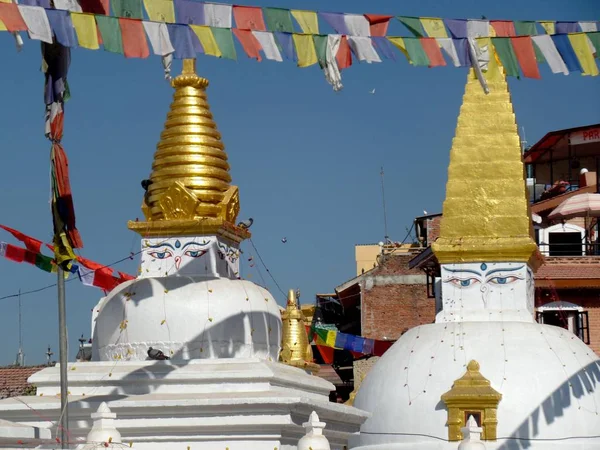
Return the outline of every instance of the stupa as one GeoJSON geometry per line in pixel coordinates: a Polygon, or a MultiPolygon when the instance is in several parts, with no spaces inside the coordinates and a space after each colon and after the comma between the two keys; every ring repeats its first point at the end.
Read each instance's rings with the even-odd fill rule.
{"type": "MultiPolygon", "coordinates": [[[[155,155],[143,205],[145,221],[129,221],[129,228],[141,234],[141,263],[138,277],[115,288],[93,310],[92,362],[68,364],[70,444],[82,443],[92,427],[90,416],[103,402],[117,417],[114,426],[119,430],[122,442],[143,450],[172,448],[212,450],[295,450],[312,411],[329,424],[325,433],[334,449],[343,449],[350,434],[357,431],[368,415],[354,408],[329,402],[329,393],[336,388],[330,383],[309,373],[310,366],[299,368],[278,362],[282,336],[282,323],[278,304],[267,290],[239,276],[239,244],[251,235],[247,228],[235,225],[239,209],[239,189],[232,185],[225,150],[208,105],[205,91],[209,81],[195,74],[195,60],[184,60],[182,74],[173,79],[174,97],[155,155]]],[[[29,381],[37,386],[37,396],[0,400],[0,417],[45,428],[60,417],[59,366],[37,372],[29,381]]]]}
{"type": "Polygon", "coordinates": [[[540,261],[532,233],[519,138],[505,75],[488,80],[489,94],[485,94],[471,69],[452,146],[440,238],[431,246],[441,265],[441,290],[435,323],[414,328],[403,335],[375,365],[362,384],[354,401],[354,406],[372,413],[350,447],[356,450],[456,449],[469,417],[474,417],[486,449],[590,450],[600,448],[600,361],[593,351],[568,330],[534,322],[534,272],[540,261]]]}

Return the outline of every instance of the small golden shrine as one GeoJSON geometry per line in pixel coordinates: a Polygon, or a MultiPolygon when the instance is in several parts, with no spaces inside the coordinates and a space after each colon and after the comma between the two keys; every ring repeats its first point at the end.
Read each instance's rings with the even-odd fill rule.
{"type": "Polygon", "coordinates": [[[286,308],[282,314],[282,349],[280,355],[280,361],[285,364],[307,370],[313,373],[317,372],[320,368],[318,364],[314,363],[312,348],[308,339],[306,328],[304,315],[298,307],[295,291],[291,289],[288,294],[288,298],[286,308]]]}
{"type": "Polygon", "coordinates": [[[245,229],[235,225],[240,206],[238,187],[230,184],[231,180],[227,155],[208,103],[206,93],[209,82],[195,73],[195,59],[185,59],[182,72],[170,82],[175,92],[154,157],[149,183],[142,208],[146,222],[130,221],[128,227],[144,236],[164,236],[217,234],[237,242],[250,237],[250,233],[245,229]]]}
{"type": "Polygon", "coordinates": [[[482,440],[496,440],[497,434],[497,409],[502,395],[491,387],[491,383],[480,372],[480,364],[472,359],[467,366],[467,372],[453,384],[452,389],[441,396],[441,400],[446,404],[448,411],[448,440],[453,441],[460,441],[462,437],[461,428],[465,427],[469,417],[473,416],[479,426],[483,428],[482,440]]]}

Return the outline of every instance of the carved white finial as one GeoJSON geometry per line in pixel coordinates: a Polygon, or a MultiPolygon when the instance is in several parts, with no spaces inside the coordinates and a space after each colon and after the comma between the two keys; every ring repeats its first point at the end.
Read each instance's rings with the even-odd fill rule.
{"type": "Polygon", "coordinates": [[[473,416],[469,416],[469,418],[465,427],[461,428],[461,432],[463,433],[463,439],[459,445],[457,450],[485,450],[486,448],[485,444],[480,440],[482,431],[483,433],[483,428],[479,427],[476,421],[473,416]]]}
{"type": "Polygon", "coordinates": [[[323,430],[327,424],[323,422],[320,422],[317,413],[314,411],[310,414],[308,422],[304,423],[303,426],[306,431],[306,435],[299,440],[297,450],[331,450],[328,439],[323,434],[323,430]]]}
{"type": "Polygon", "coordinates": [[[102,402],[95,413],[90,414],[93,421],[93,425],[86,439],[87,443],[121,443],[121,435],[114,425],[114,419],[116,418],[116,414],[112,412],[106,403],[102,402]]]}

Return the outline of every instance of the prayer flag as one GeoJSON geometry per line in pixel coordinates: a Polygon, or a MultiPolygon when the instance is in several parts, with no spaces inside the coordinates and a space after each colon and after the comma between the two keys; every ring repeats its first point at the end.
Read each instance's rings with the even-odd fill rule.
{"type": "Polygon", "coordinates": [[[160,22],[171,23],[175,22],[175,12],[173,0],[144,0],[144,5],[147,12],[148,16],[151,21],[160,22]]]}
{"type": "Polygon", "coordinates": [[[446,54],[451,60],[455,67],[460,67],[461,63],[458,56],[457,51],[454,44],[453,39],[449,38],[436,38],[438,45],[443,49],[446,54]]]}
{"type": "Polygon", "coordinates": [[[154,54],[161,56],[164,56],[172,53],[175,51],[171,41],[166,23],[162,22],[154,22],[142,21],[144,28],[152,46],[154,54]]]}
{"type": "Polygon", "coordinates": [[[282,62],[283,60],[282,56],[276,43],[272,32],[252,31],[253,34],[259,42],[265,56],[268,60],[272,60],[282,62]]]}
{"type": "Polygon", "coordinates": [[[533,21],[515,21],[514,24],[515,31],[517,36],[533,35],[537,35],[536,23],[533,21]]]}
{"type": "Polygon", "coordinates": [[[346,36],[341,36],[340,43],[338,51],[336,55],[336,59],[338,66],[340,70],[346,69],[352,65],[352,55],[350,47],[348,43],[348,40],[346,36]]]}
{"type": "Polygon", "coordinates": [[[490,33],[490,22],[487,20],[467,20],[467,38],[489,37],[490,33]]]}
{"type": "Polygon", "coordinates": [[[583,70],[578,59],[576,54],[568,37],[568,35],[564,35],[554,34],[551,38],[567,68],[570,72],[577,71],[583,72],[583,70]]]}
{"type": "Polygon", "coordinates": [[[69,12],[55,9],[47,9],[46,12],[50,26],[56,38],[57,42],[66,47],[77,47],[77,42],[74,29],[69,12]]]}
{"type": "Polygon", "coordinates": [[[415,66],[429,66],[431,63],[421,44],[419,38],[404,38],[404,42],[409,59],[410,63],[415,66]]]}
{"type": "Polygon", "coordinates": [[[378,51],[380,55],[386,58],[391,60],[396,61],[396,55],[390,42],[387,38],[383,37],[371,37],[374,45],[378,51]]]}
{"type": "Polygon", "coordinates": [[[273,34],[275,34],[280,49],[283,53],[283,56],[287,59],[291,61],[297,61],[297,58],[295,52],[294,44],[291,33],[277,32],[273,34]]]}
{"type": "Polygon", "coordinates": [[[545,34],[543,35],[531,36],[534,43],[543,55],[553,73],[563,73],[564,75],[568,75],[569,71],[558,51],[552,39],[549,35],[545,34]]]}
{"type": "Polygon", "coordinates": [[[527,36],[523,36],[519,37],[512,37],[511,42],[516,56],[524,76],[537,79],[541,78],[536,60],[535,53],[532,43],[531,37],[527,36]]]}
{"type": "Polygon", "coordinates": [[[201,23],[200,25],[206,25],[215,28],[233,28],[232,15],[232,5],[213,3],[204,3],[204,15],[205,23],[201,23]]]}
{"type": "Polygon", "coordinates": [[[7,30],[11,32],[22,31],[27,31],[27,26],[25,22],[22,17],[17,4],[13,3],[6,3],[0,2],[0,20],[4,25],[7,30]]]}
{"type": "Polygon", "coordinates": [[[243,30],[235,28],[233,30],[234,34],[237,38],[242,46],[248,57],[256,59],[260,62],[262,59],[260,53],[261,48],[260,44],[256,38],[250,30],[243,30]]]}
{"type": "Polygon", "coordinates": [[[99,15],[108,15],[110,10],[110,3],[109,5],[110,0],[79,0],[79,4],[81,5],[82,12],[87,13],[99,15]]]}
{"type": "Polygon", "coordinates": [[[319,30],[318,19],[316,12],[312,11],[295,10],[291,10],[291,13],[298,23],[303,33],[310,34],[319,34],[319,30]]]}
{"type": "Polygon", "coordinates": [[[393,344],[393,342],[385,341],[379,341],[379,340],[374,342],[374,349],[373,354],[376,356],[383,356],[383,355],[393,344]]]}
{"type": "MultiPolygon", "coordinates": [[[[189,26],[177,24],[168,24],[167,27],[172,45],[174,49],[174,57],[178,59],[192,59],[196,57],[197,49],[194,40],[197,40],[197,35],[194,28],[197,25],[191,25],[189,26]],[[192,36],[193,32],[195,36],[192,36]]],[[[201,46],[201,43],[197,44],[201,46]]]]}
{"type": "Polygon", "coordinates": [[[462,19],[444,19],[443,21],[450,32],[453,38],[458,38],[458,39],[467,37],[467,21],[462,19]]]}
{"type": "Polygon", "coordinates": [[[590,32],[592,33],[587,33],[587,36],[592,44],[595,48],[596,54],[595,52],[595,57],[596,59],[600,58],[600,32],[590,32]]]}
{"type": "Polygon", "coordinates": [[[517,35],[513,21],[503,21],[497,20],[490,22],[496,33],[496,37],[513,37],[517,35]]]}
{"type": "Polygon", "coordinates": [[[237,28],[243,30],[251,30],[266,31],[266,27],[264,21],[262,9],[260,7],[242,6],[233,5],[233,16],[234,16],[237,28]]]}
{"type": "Polygon", "coordinates": [[[36,253],[41,253],[42,241],[36,239],[24,234],[19,231],[3,225],[0,225],[0,229],[1,228],[13,235],[16,239],[20,241],[25,245],[27,249],[36,253]]]}
{"type": "Polygon", "coordinates": [[[149,50],[146,39],[142,22],[138,20],[123,18],[119,18],[119,23],[121,30],[124,53],[126,58],[147,58],[149,55],[149,50]]]}
{"type": "Polygon", "coordinates": [[[18,5],[19,11],[24,21],[27,26],[30,39],[42,41],[48,43],[53,43],[52,31],[44,8],[37,6],[18,5]]]}
{"type": "Polygon", "coordinates": [[[334,347],[338,349],[346,349],[346,344],[347,346],[348,339],[352,337],[351,335],[344,333],[337,333],[337,334],[334,347]]]}
{"type": "Polygon", "coordinates": [[[591,50],[586,34],[582,33],[574,33],[568,35],[568,38],[583,70],[582,71],[583,75],[597,76],[599,74],[598,67],[594,59],[594,56],[591,50]]]}
{"type": "Polygon", "coordinates": [[[365,14],[365,17],[369,23],[370,27],[370,37],[383,37],[387,35],[389,24],[390,19],[394,16],[371,14],[365,14]]]}
{"type": "Polygon", "coordinates": [[[470,49],[471,47],[468,39],[453,39],[453,41],[460,63],[461,61],[461,66],[466,67],[472,66],[470,49]]]}
{"type": "Polygon", "coordinates": [[[215,38],[211,28],[206,26],[190,25],[190,27],[199,39],[202,46],[205,54],[217,57],[222,57],[222,53],[215,38]]]}
{"type": "Polygon", "coordinates": [[[555,24],[555,33],[557,34],[561,34],[574,33],[578,32],[578,26],[577,22],[567,22],[557,21],[555,24]]]}
{"type": "Polygon", "coordinates": [[[439,18],[421,18],[420,20],[424,30],[429,37],[438,38],[449,38],[445,28],[443,20],[439,18]]]}
{"type": "Polygon", "coordinates": [[[344,14],[343,18],[346,25],[346,29],[348,30],[348,35],[353,36],[367,37],[370,36],[370,24],[368,20],[364,15],[354,14],[344,14]]]}
{"type": "Polygon", "coordinates": [[[328,83],[333,87],[334,91],[340,91],[343,87],[341,79],[341,74],[336,57],[339,51],[342,39],[342,35],[328,35],[327,37],[326,60],[326,64],[323,68],[324,74],[328,83]]]}
{"type": "Polygon", "coordinates": [[[343,13],[335,13],[319,12],[319,16],[321,16],[330,26],[330,27],[334,29],[336,33],[344,35],[350,34],[346,26],[346,22],[345,22],[343,13]]]}
{"type": "Polygon", "coordinates": [[[222,57],[229,59],[236,60],[237,57],[231,29],[221,28],[211,28],[212,32],[222,57]]]}
{"type": "Polygon", "coordinates": [[[327,57],[328,35],[313,35],[313,38],[315,46],[318,62],[321,68],[324,69],[327,67],[327,57]]]}
{"type": "Polygon", "coordinates": [[[317,63],[318,61],[312,35],[304,34],[292,34],[292,35],[296,49],[296,53],[298,57],[298,67],[307,67],[317,63]]]}
{"type": "Polygon", "coordinates": [[[422,24],[420,18],[417,17],[399,16],[396,18],[412,33],[417,37],[422,37],[426,35],[422,24]]]}
{"type": "Polygon", "coordinates": [[[446,66],[446,63],[443,57],[439,46],[435,38],[427,37],[429,38],[420,38],[420,43],[430,62],[430,67],[442,66],[446,66]]]}
{"type": "Polygon", "coordinates": [[[96,20],[102,39],[105,52],[106,51],[122,54],[124,53],[121,29],[120,28],[118,18],[108,16],[96,15],[96,20]]]}
{"type": "Polygon", "coordinates": [[[348,348],[349,346],[348,350],[354,352],[359,353],[359,354],[363,352],[365,339],[359,336],[355,336],[351,335],[347,342],[348,348]]]}
{"type": "Polygon", "coordinates": [[[409,62],[410,62],[410,58],[406,48],[405,39],[401,37],[388,37],[388,40],[403,53],[409,62]]]}
{"type": "Polygon", "coordinates": [[[263,10],[266,21],[266,25],[268,30],[274,32],[284,32],[293,33],[294,29],[289,9],[278,8],[274,8],[266,7],[263,10]]]}
{"type": "Polygon", "coordinates": [[[540,25],[544,28],[545,32],[549,35],[554,35],[556,30],[555,29],[555,22],[553,21],[539,21],[540,25]]]}
{"type": "Polygon", "coordinates": [[[20,263],[25,261],[26,253],[26,249],[9,244],[5,244],[5,252],[4,254],[5,258],[15,262],[19,262],[20,263]]]}
{"type": "Polygon", "coordinates": [[[511,39],[507,37],[497,37],[491,39],[500,60],[506,71],[506,74],[509,76],[519,77],[519,67],[517,58],[512,45],[511,39]]]}
{"type": "Polygon", "coordinates": [[[363,354],[369,354],[373,353],[375,341],[373,339],[369,339],[367,337],[364,341],[362,350],[363,354]]]}
{"type": "Polygon", "coordinates": [[[77,37],[80,46],[86,48],[95,50],[99,48],[98,34],[94,15],[86,13],[77,13],[71,12],[71,18],[77,37]]]}
{"type": "Polygon", "coordinates": [[[203,4],[199,2],[190,0],[174,0],[174,5],[176,20],[178,24],[190,24],[205,25],[206,20],[205,19],[203,4]]]}
{"type": "Polygon", "coordinates": [[[598,26],[597,22],[587,21],[581,21],[579,22],[578,23],[580,28],[582,32],[594,32],[598,31],[598,26]]]}
{"type": "Polygon", "coordinates": [[[112,0],[113,11],[115,16],[128,18],[143,19],[143,13],[142,0],[112,0]]]}
{"type": "Polygon", "coordinates": [[[335,347],[336,336],[337,332],[329,329],[327,333],[326,344],[331,347],[335,347]]]}
{"type": "Polygon", "coordinates": [[[381,62],[380,58],[373,46],[373,44],[370,37],[356,36],[348,36],[348,42],[351,48],[359,60],[360,61],[364,61],[368,63],[377,62],[381,62]]]}

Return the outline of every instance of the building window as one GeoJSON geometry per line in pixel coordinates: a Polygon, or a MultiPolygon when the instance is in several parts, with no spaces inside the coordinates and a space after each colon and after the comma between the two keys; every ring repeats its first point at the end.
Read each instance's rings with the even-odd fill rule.
{"type": "Polygon", "coordinates": [[[586,254],[585,247],[585,239],[586,233],[584,228],[568,223],[558,224],[542,229],[537,230],[536,235],[536,239],[541,252],[544,256],[552,256],[556,257],[567,256],[582,256],[586,254]]]}
{"type": "Polygon", "coordinates": [[[584,309],[572,303],[562,302],[554,302],[539,308],[537,312],[537,322],[543,324],[561,327],[571,332],[577,336],[585,343],[589,345],[590,341],[588,312],[582,310],[584,309]]]}

